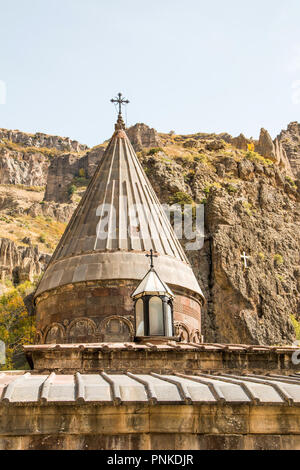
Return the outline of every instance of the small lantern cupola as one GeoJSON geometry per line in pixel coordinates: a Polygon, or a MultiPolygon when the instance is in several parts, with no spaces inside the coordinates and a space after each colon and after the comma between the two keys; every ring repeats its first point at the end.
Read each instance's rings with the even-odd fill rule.
{"type": "Polygon", "coordinates": [[[174,295],[170,289],[159,277],[154,268],[153,261],[153,250],[151,250],[151,254],[146,256],[151,258],[151,268],[131,296],[135,303],[135,318],[136,338],[151,337],[162,337],[173,338],[174,334],[173,309],[173,303],[174,295]]]}

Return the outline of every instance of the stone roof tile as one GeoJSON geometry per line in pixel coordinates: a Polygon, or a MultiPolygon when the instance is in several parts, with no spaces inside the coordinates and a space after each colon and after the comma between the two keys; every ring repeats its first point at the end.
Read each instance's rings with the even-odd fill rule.
{"type": "Polygon", "coordinates": [[[225,374],[221,375],[212,375],[200,373],[196,375],[168,374],[164,375],[155,373],[147,374],[134,374],[129,372],[125,374],[107,374],[103,372],[96,374],[81,374],[77,372],[73,375],[52,374],[46,375],[38,373],[5,372],[0,374],[0,404],[20,404],[39,403],[43,404],[102,403],[120,404],[124,403],[177,404],[215,403],[248,404],[261,404],[292,405],[300,402],[300,377],[295,374],[291,376],[256,376],[252,375],[242,376],[225,374]]]}

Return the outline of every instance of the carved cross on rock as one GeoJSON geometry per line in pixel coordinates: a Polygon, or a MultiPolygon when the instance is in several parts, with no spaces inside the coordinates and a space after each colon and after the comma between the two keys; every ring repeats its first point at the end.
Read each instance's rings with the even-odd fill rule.
{"type": "Polygon", "coordinates": [[[247,256],[245,252],[245,250],[241,256],[242,260],[243,258],[245,270],[246,269],[248,268],[247,260],[250,259],[250,256],[247,256]]]}

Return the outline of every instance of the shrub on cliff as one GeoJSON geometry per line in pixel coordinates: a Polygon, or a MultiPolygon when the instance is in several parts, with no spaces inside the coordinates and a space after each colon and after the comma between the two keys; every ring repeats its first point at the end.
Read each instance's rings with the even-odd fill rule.
{"type": "Polygon", "coordinates": [[[296,339],[299,340],[300,340],[300,321],[299,323],[294,315],[290,315],[290,318],[295,331],[296,339]]]}
{"type": "Polygon", "coordinates": [[[39,238],[38,236],[38,241],[41,243],[46,243],[46,238],[45,234],[40,234],[39,238]]]}
{"type": "Polygon", "coordinates": [[[292,186],[292,187],[297,188],[296,182],[290,177],[289,176],[285,176],[286,181],[292,186]]]}
{"type": "Polygon", "coordinates": [[[189,194],[182,192],[177,192],[169,199],[170,204],[177,204],[182,205],[187,204],[191,204],[193,203],[193,199],[192,198],[189,194]]]}
{"type": "Polygon", "coordinates": [[[152,156],[164,150],[161,148],[152,148],[148,151],[147,155],[150,156],[152,156]]]}
{"type": "Polygon", "coordinates": [[[274,257],[274,262],[276,266],[279,266],[283,264],[284,260],[282,255],[280,254],[275,254],[274,257]]]}
{"type": "Polygon", "coordinates": [[[76,186],[74,185],[70,185],[68,189],[68,195],[71,197],[76,191],[76,186]]]}
{"type": "Polygon", "coordinates": [[[264,165],[265,166],[269,166],[273,164],[272,160],[269,159],[264,157],[258,153],[250,150],[247,153],[246,151],[245,157],[250,160],[255,162],[256,161],[264,165]]]}

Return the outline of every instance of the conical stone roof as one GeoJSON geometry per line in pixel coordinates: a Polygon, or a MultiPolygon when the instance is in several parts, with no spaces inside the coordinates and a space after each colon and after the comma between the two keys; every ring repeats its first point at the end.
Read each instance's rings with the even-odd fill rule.
{"type": "Polygon", "coordinates": [[[119,116],[115,132],[79,205],[75,211],[38,287],[36,295],[68,284],[89,281],[119,279],[142,280],[149,265],[144,255],[152,249],[157,255],[156,268],[162,280],[172,285],[184,287],[202,296],[202,292],[179,242],[145,173],[126,134],[121,116],[119,116]],[[149,212],[152,216],[149,222],[149,212]]]}

